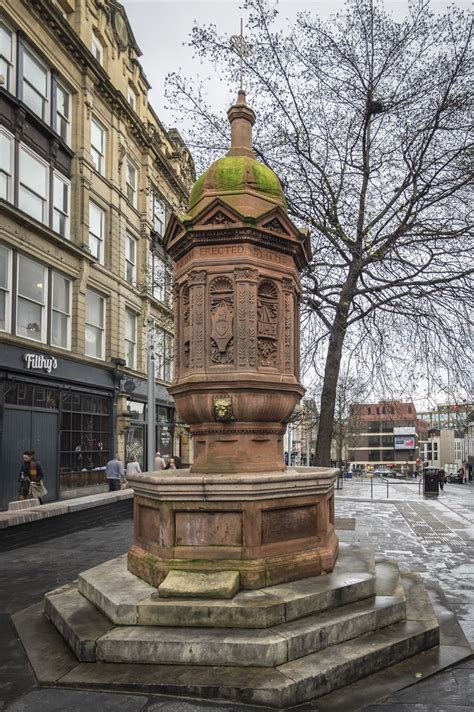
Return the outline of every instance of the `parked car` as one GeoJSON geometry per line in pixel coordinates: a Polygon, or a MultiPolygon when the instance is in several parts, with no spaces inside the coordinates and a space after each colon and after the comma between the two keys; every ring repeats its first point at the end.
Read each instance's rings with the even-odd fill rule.
{"type": "Polygon", "coordinates": [[[399,478],[404,478],[404,474],[392,468],[384,467],[383,466],[377,468],[373,471],[373,475],[378,477],[399,478]]]}

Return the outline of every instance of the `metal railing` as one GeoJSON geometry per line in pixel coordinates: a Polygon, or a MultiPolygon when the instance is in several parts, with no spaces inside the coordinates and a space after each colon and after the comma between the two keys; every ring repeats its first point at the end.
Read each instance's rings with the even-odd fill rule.
{"type": "Polygon", "coordinates": [[[386,498],[390,498],[390,486],[405,485],[418,487],[418,494],[421,495],[422,493],[423,478],[421,477],[415,480],[399,480],[386,478],[368,477],[363,475],[349,478],[344,478],[343,475],[339,474],[336,481],[335,489],[340,490],[344,489],[344,483],[345,479],[350,479],[350,480],[361,484],[370,482],[370,498],[374,499],[374,483],[377,485],[381,485],[386,487],[386,498]]]}

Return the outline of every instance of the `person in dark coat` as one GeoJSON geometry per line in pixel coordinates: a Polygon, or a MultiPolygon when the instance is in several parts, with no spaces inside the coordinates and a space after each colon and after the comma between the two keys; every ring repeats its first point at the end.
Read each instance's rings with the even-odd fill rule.
{"type": "MultiPolygon", "coordinates": [[[[35,458],[35,451],[25,451],[23,455],[23,462],[20,469],[19,476],[19,500],[27,499],[29,495],[31,482],[42,482],[44,476],[41,464],[35,458]]],[[[40,503],[42,504],[41,498],[39,498],[40,503]]]]}
{"type": "Polygon", "coordinates": [[[439,485],[441,490],[444,490],[444,485],[446,481],[446,477],[445,472],[442,468],[438,472],[438,477],[439,485]]]}

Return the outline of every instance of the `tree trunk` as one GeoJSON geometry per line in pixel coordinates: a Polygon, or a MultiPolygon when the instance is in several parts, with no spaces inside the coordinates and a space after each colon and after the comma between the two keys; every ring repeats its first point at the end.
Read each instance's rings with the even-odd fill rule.
{"type": "Polygon", "coordinates": [[[337,390],[344,340],[346,335],[348,316],[359,274],[359,264],[353,262],[340,296],[337,313],[333,323],[328,346],[320,408],[320,418],[315,455],[315,465],[326,467],[330,465],[331,444],[333,432],[337,390]]]}
{"type": "Polygon", "coordinates": [[[321,399],[320,418],[315,455],[315,466],[330,466],[331,443],[333,434],[336,393],[341,361],[343,344],[346,331],[347,317],[342,321],[340,317],[335,320],[329,342],[325,368],[324,381],[321,399]]]}

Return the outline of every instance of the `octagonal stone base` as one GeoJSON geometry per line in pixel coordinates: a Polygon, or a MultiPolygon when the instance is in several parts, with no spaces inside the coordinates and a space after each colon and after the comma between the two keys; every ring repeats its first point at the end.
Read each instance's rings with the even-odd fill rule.
{"type": "Polygon", "coordinates": [[[128,553],[128,570],[154,586],[158,587],[170,571],[179,570],[199,572],[239,571],[241,589],[254,589],[332,572],[338,553],[338,541],[334,528],[334,482],[338,471],[326,468],[288,468],[282,472],[199,475],[183,470],[139,475],[128,479],[135,491],[134,512],[135,529],[134,544],[128,553]]]}

